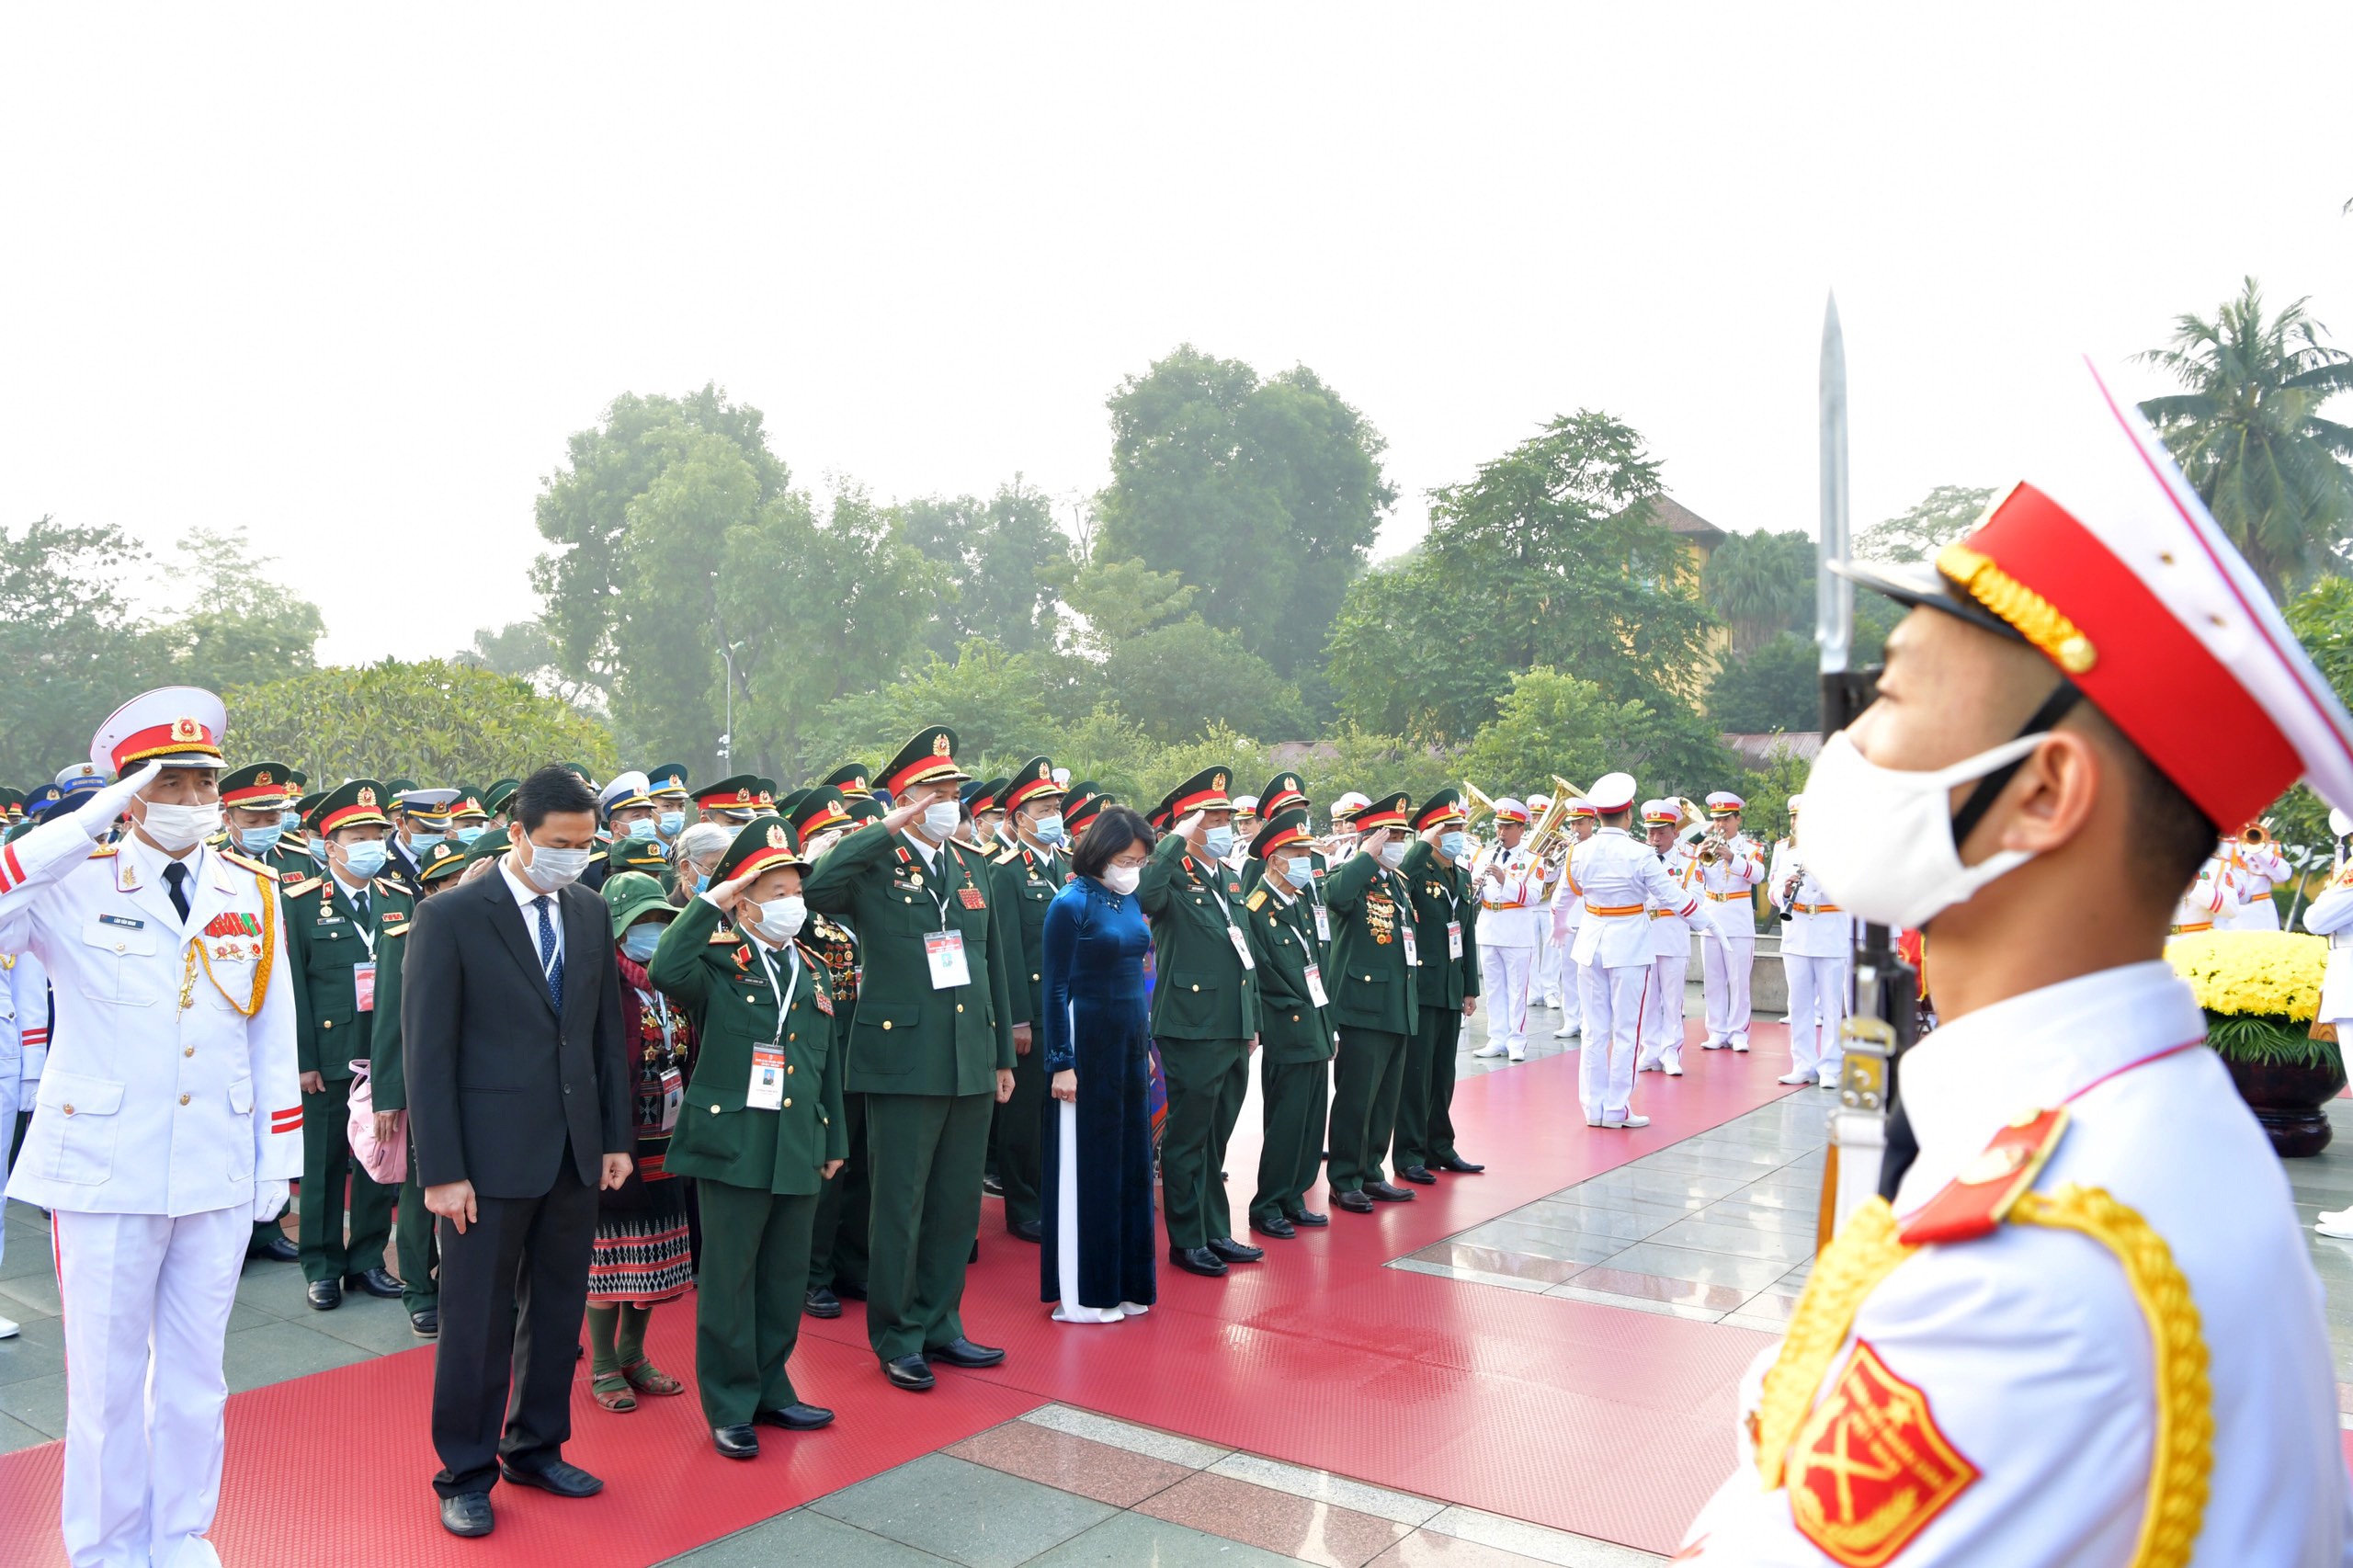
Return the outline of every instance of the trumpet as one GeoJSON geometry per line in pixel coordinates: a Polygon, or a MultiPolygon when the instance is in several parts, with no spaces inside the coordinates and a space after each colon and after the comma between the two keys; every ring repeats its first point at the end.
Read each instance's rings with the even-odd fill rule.
{"type": "Polygon", "coordinates": [[[2250,846],[2260,846],[2270,841],[2272,837],[2268,823],[2259,821],[2245,826],[2239,835],[2240,842],[2250,846]]]}
{"type": "Polygon", "coordinates": [[[1711,865],[1723,858],[1728,851],[1730,835],[1721,821],[1711,820],[1701,834],[1696,858],[1703,864],[1711,865]]]}

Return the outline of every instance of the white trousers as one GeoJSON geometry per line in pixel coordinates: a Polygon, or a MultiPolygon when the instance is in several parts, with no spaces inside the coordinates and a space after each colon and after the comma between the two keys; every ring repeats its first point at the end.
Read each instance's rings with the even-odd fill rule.
{"type": "Polygon", "coordinates": [[[1751,986],[1756,941],[1753,935],[1746,940],[1716,937],[1702,938],[1701,947],[1708,1041],[1714,1044],[1747,1043],[1751,1019],[1751,986]]]}
{"type": "Polygon", "coordinates": [[[1671,1059],[1679,1066],[1683,1038],[1685,983],[1688,964],[1688,954],[1654,957],[1651,968],[1651,982],[1645,1000],[1639,1062],[1642,1066],[1658,1065],[1671,1059]]]}
{"type": "Polygon", "coordinates": [[[1646,964],[1610,968],[1596,964],[1576,969],[1583,998],[1584,1034],[1580,1065],[1580,1095],[1586,1119],[1618,1119],[1629,1112],[1643,1018],[1653,977],[1653,966],[1646,964]]]}
{"type": "Polygon", "coordinates": [[[1536,948],[1482,946],[1481,950],[1483,997],[1489,1045],[1505,1047],[1510,1055],[1523,1053],[1527,1039],[1531,976],[1539,951],[1536,948]]]}
{"type": "Polygon", "coordinates": [[[1789,997],[1789,1024],[1793,1072],[1819,1074],[1826,1063],[1835,1069],[1840,1055],[1839,1028],[1847,1009],[1847,958],[1812,958],[1783,954],[1789,997]]]}
{"type": "Polygon", "coordinates": [[[68,1400],[61,1531],[72,1568],[218,1568],[219,1559],[204,1539],[217,1508],[223,1456],[224,1339],[253,1221],[245,1206],[180,1217],[56,1211],[51,1218],[62,1295],[68,1400]]]}

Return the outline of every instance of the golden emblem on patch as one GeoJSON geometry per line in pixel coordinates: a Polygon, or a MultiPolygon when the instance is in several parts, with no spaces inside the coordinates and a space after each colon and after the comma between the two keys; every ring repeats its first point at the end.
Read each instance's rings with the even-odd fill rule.
{"type": "Polygon", "coordinates": [[[257,772],[255,781],[256,786],[266,786],[273,784],[275,781],[269,770],[264,769],[257,772]]]}
{"type": "Polygon", "coordinates": [[[947,733],[943,733],[934,737],[933,751],[935,756],[948,756],[952,749],[947,733]]]}
{"type": "Polygon", "coordinates": [[[363,787],[358,791],[357,803],[362,807],[374,808],[378,802],[376,792],[372,788],[363,787]]]}
{"type": "Polygon", "coordinates": [[[193,718],[182,717],[174,722],[173,733],[176,740],[191,741],[200,738],[202,729],[193,718]]]}
{"type": "Polygon", "coordinates": [[[788,835],[785,827],[779,824],[771,825],[767,834],[767,843],[771,848],[788,848],[788,835]]]}

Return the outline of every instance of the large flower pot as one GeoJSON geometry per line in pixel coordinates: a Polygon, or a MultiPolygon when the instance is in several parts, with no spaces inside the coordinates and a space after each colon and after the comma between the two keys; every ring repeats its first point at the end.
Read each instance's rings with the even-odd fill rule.
{"type": "Polygon", "coordinates": [[[2348,1082],[2342,1064],[2259,1064],[2227,1060],[2225,1063],[2241,1096],[2256,1115],[2279,1157],[2301,1157],[2317,1154],[2330,1143],[2334,1130],[2323,1108],[2348,1082]]]}

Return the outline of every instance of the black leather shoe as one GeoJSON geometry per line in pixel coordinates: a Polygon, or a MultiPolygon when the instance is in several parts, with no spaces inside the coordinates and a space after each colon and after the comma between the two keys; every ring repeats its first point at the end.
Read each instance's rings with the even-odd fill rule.
{"type": "Polygon", "coordinates": [[[1365,1213],[1372,1212],[1374,1205],[1371,1199],[1363,1191],[1352,1189],[1335,1194],[1332,1199],[1333,1206],[1351,1212],[1365,1213]]]}
{"type": "Polygon", "coordinates": [[[1297,1232],[1290,1221],[1279,1216],[1262,1221],[1254,1218],[1250,1222],[1250,1228],[1253,1232],[1279,1239],[1296,1239],[1297,1232]]]}
{"type": "Polygon", "coordinates": [[[984,1174],[983,1180],[983,1188],[985,1195],[1001,1198],[1005,1195],[1001,1178],[993,1172],[984,1174]]]}
{"type": "Polygon", "coordinates": [[[1329,1226],[1329,1214],[1307,1210],[1302,1210],[1284,1216],[1295,1227],[1320,1228],[1329,1226]]]}
{"type": "Polygon", "coordinates": [[[921,1355],[913,1355],[883,1362],[883,1370],[893,1386],[915,1392],[930,1391],[935,1385],[936,1378],[921,1355]]]}
{"type": "Polygon", "coordinates": [[[1367,1184],[1363,1190],[1368,1197],[1376,1201],[1390,1202],[1412,1201],[1415,1196],[1410,1189],[1384,1181],[1367,1184]]]}
{"type": "Polygon", "coordinates": [[[248,1259],[279,1262],[297,1262],[300,1257],[300,1249],[294,1242],[281,1233],[275,1235],[267,1241],[249,1244],[247,1256],[248,1259]]]}
{"type": "Polygon", "coordinates": [[[970,1369],[992,1367],[1003,1363],[1006,1353],[1001,1348],[982,1346],[961,1336],[945,1346],[928,1348],[924,1353],[924,1358],[933,1362],[944,1362],[952,1366],[970,1369]]]}
{"type": "Polygon", "coordinates": [[[715,1448],[720,1456],[736,1460],[748,1460],[756,1458],[760,1450],[758,1437],[755,1427],[748,1424],[713,1427],[710,1432],[715,1448]]]}
{"type": "Polygon", "coordinates": [[[368,1295],[381,1299],[396,1298],[403,1294],[404,1288],[401,1281],[387,1270],[379,1267],[346,1275],[343,1283],[346,1289],[356,1289],[368,1295]]]}
{"type": "Polygon", "coordinates": [[[1467,1174],[1480,1174],[1486,1168],[1483,1164],[1469,1162],[1457,1155],[1449,1155],[1439,1161],[1438,1168],[1447,1171],[1467,1174]]]}
{"type": "Polygon", "coordinates": [[[563,1497],[582,1498],[600,1493],[605,1483],[601,1479],[576,1466],[559,1460],[528,1469],[509,1465],[501,1461],[500,1474],[510,1483],[537,1488],[563,1497]]]}
{"type": "Polygon", "coordinates": [[[323,1280],[308,1283],[305,1292],[306,1300],[311,1309],[318,1311],[329,1311],[338,1309],[343,1300],[343,1288],[337,1280],[323,1280]]]}
{"type": "Polygon", "coordinates": [[[1213,1237],[1209,1244],[1209,1250],[1228,1263],[1261,1261],[1265,1255],[1263,1249],[1250,1244],[1239,1243],[1229,1237],[1213,1237]]]}
{"type": "Polygon", "coordinates": [[[834,1293],[839,1300],[865,1301],[868,1298],[868,1291],[862,1284],[856,1284],[844,1280],[837,1280],[833,1288],[834,1293]]]}
{"type": "Polygon", "coordinates": [[[1012,1222],[1007,1227],[1008,1233],[1019,1240],[1040,1244],[1042,1241],[1042,1221],[1033,1220],[1012,1222]]]}
{"type": "Polygon", "coordinates": [[[438,1307],[430,1307],[410,1313],[410,1319],[413,1335],[426,1338],[437,1338],[438,1334],[438,1307]]]}
{"type": "Polygon", "coordinates": [[[483,1493],[469,1493],[442,1498],[439,1503],[440,1519],[445,1530],[460,1537],[483,1537],[492,1532],[494,1521],[490,1497],[483,1493]]]}
{"type": "Polygon", "coordinates": [[[1422,1186],[1435,1186],[1437,1178],[1427,1166],[1416,1165],[1404,1167],[1398,1173],[1404,1181],[1422,1186]]]}
{"type": "Polygon", "coordinates": [[[821,1288],[806,1291],[804,1299],[804,1314],[820,1319],[835,1319],[841,1317],[843,1310],[840,1299],[833,1290],[821,1288]]]}
{"type": "Polygon", "coordinates": [[[1172,1246],[1169,1255],[1170,1261],[1175,1267],[1193,1274],[1214,1278],[1226,1276],[1228,1270],[1226,1265],[1215,1253],[1205,1247],[1188,1249],[1172,1246]]]}
{"type": "Polygon", "coordinates": [[[835,1411],[801,1403],[796,1403],[790,1405],[758,1410],[755,1416],[756,1423],[797,1431],[815,1430],[832,1423],[835,1418],[835,1411]]]}

